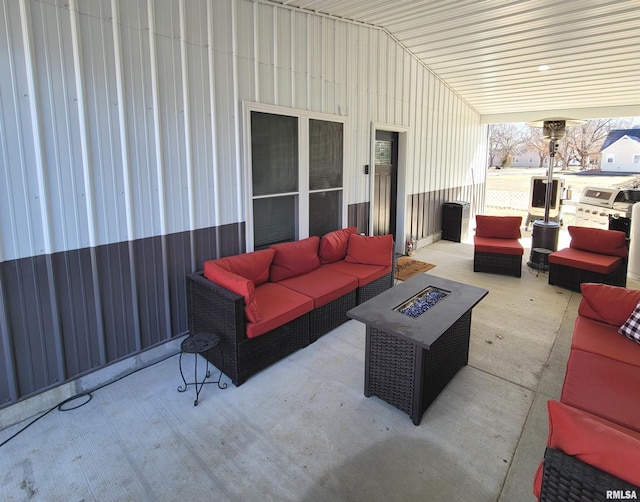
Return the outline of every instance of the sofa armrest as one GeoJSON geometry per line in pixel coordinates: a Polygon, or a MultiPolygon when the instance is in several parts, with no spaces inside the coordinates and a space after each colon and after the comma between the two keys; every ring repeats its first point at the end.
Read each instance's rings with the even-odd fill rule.
{"type": "Polygon", "coordinates": [[[244,308],[244,298],[237,294],[205,278],[201,271],[187,276],[187,314],[189,331],[193,334],[202,331],[217,333],[221,338],[221,347],[226,348],[237,347],[238,342],[246,338],[246,332],[244,308]]]}
{"type": "Polygon", "coordinates": [[[608,499],[607,492],[614,491],[624,494],[640,494],[640,488],[624,481],[584,462],[575,457],[568,455],[557,449],[546,447],[544,458],[541,490],[539,501],[560,501],[569,500],[592,501],[600,501],[608,499]]]}

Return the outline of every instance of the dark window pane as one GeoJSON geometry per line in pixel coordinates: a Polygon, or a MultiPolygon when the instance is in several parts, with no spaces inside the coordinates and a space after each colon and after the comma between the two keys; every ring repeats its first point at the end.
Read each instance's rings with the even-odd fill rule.
{"type": "Polygon", "coordinates": [[[328,192],[311,193],[309,197],[309,234],[312,235],[322,236],[328,232],[338,229],[342,227],[342,191],[332,191],[328,192]]]}
{"type": "Polygon", "coordinates": [[[251,112],[252,178],[254,196],[293,192],[298,192],[298,119],[294,117],[256,112],[251,112]]]}
{"type": "Polygon", "coordinates": [[[310,190],[318,190],[330,188],[341,188],[343,181],[343,124],[338,122],[331,122],[316,120],[309,120],[309,186],[310,190]]]}
{"type": "Polygon", "coordinates": [[[288,241],[292,241],[296,240],[296,216],[297,212],[296,201],[296,196],[284,196],[262,199],[255,199],[253,203],[254,229],[254,247],[256,250],[264,248],[271,244],[288,241]]]}

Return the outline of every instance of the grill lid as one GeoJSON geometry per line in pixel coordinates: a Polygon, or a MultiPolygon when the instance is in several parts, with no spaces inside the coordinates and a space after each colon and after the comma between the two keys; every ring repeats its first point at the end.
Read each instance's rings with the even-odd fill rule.
{"type": "Polygon", "coordinates": [[[615,202],[625,202],[624,192],[617,188],[609,188],[585,187],[580,197],[580,202],[583,203],[603,207],[612,208],[615,202]]]}

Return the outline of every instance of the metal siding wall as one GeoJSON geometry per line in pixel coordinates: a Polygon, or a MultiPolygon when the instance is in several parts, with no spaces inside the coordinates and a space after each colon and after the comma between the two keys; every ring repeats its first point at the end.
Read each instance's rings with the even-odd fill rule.
{"type": "Polygon", "coordinates": [[[362,169],[370,160],[372,121],[407,129],[408,155],[404,189],[411,204],[406,218],[420,238],[439,232],[440,204],[454,197],[483,202],[485,130],[474,112],[384,31],[259,1],[241,0],[72,0],[68,1],[0,0],[1,51],[0,92],[0,161],[0,357],[5,364],[0,385],[0,403],[11,402],[164,341],[186,330],[184,274],[201,267],[204,260],[245,251],[245,209],[241,103],[243,99],[349,117],[344,134],[348,152],[344,183],[349,222],[368,232],[369,178],[362,169]]]}

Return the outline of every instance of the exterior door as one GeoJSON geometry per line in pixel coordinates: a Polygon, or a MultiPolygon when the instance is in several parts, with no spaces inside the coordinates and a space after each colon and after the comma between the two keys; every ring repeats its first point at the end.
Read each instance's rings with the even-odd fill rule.
{"type": "Polygon", "coordinates": [[[375,148],[373,218],[373,235],[391,234],[395,236],[396,231],[397,181],[398,145],[398,132],[376,131],[375,148]]]}

